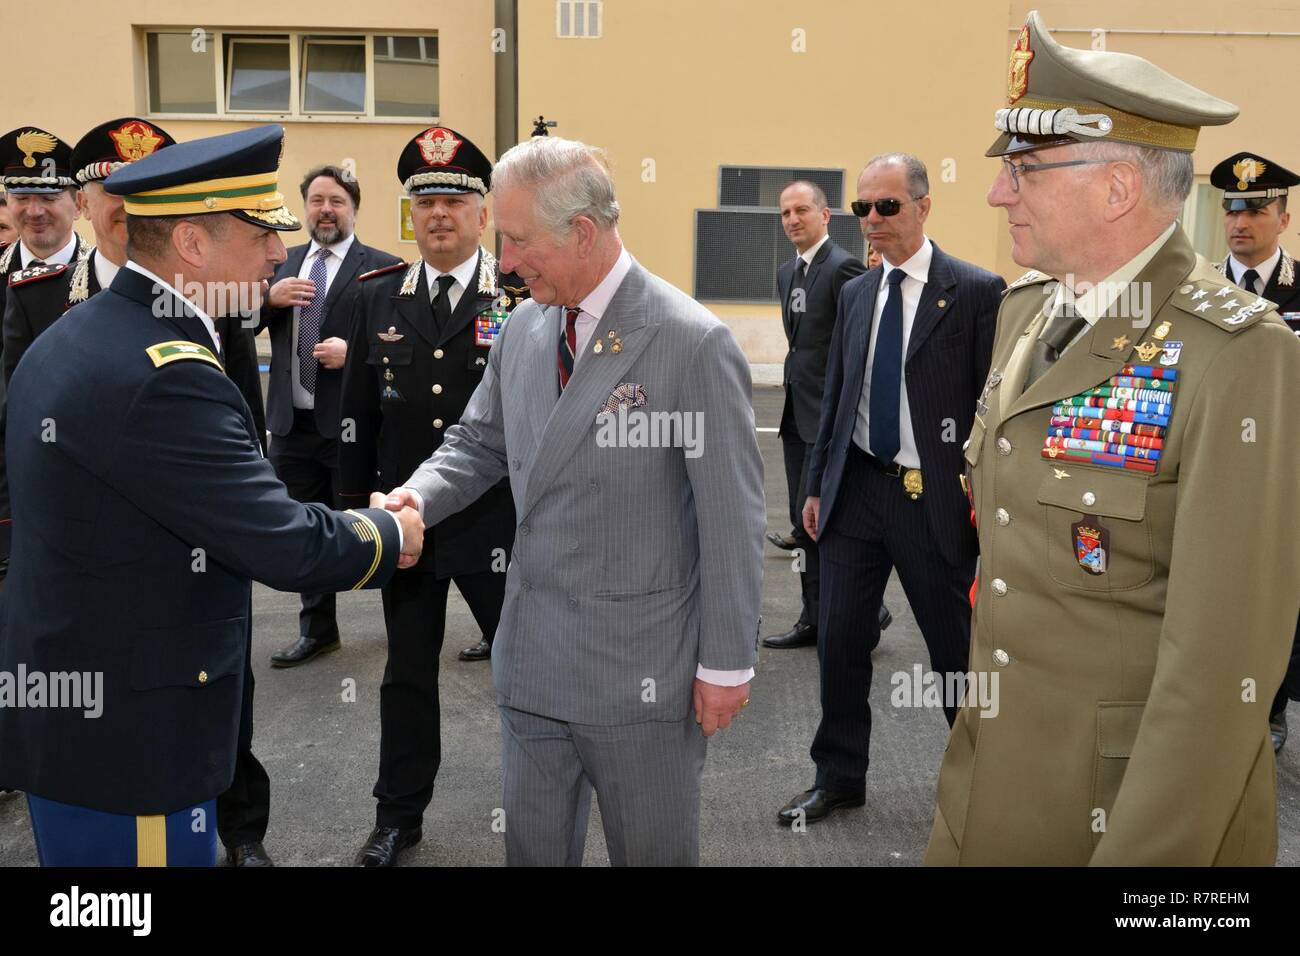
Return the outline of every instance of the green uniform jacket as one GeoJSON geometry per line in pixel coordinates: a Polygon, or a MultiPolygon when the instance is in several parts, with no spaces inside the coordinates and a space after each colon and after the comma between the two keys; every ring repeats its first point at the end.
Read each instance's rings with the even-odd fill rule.
{"type": "Polygon", "coordinates": [[[1300,443],[1300,344],[1264,301],[1228,282],[1194,252],[1179,228],[1133,283],[1148,292],[1149,324],[1122,313],[1102,316],[1029,390],[1023,390],[1030,347],[1045,322],[1045,276],[1032,273],[1010,288],[1000,309],[992,368],[965,454],[982,555],[971,640],[970,670],[997,678],[996,717],[964,706],[951,733],[939,777],[936,816],[925,861],[932,865],[1272,865],[1277,849],[1275,766],[1266,718],[1286,665],[1300,599],[1300,496],[1295,492],[1300,443]],[[1181,341],[1172,407],[1155,473],[1043,456],[1053,405],[1107,383],[1128,365],[1162,366],[1160,357],[1141,358],[1181,341]],[[1086,570],[1079,554],[1081,529],[1105,532],[1103,574],[1086,570]]]}

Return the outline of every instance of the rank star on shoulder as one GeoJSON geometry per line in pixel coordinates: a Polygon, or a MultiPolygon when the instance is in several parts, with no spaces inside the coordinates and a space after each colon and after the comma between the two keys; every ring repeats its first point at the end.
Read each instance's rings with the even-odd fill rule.
{"type": "Polygon", "coordinates": [[[175,350],[179,352],[192,353],[197,353],[201,351],[201,347],[194,345],[180,345],[175,347],[175,350]]]}
{"type": "Polygon", "coordinates": [[[1232,298],[1220,305],[1220,308],[1230,310],[1239,306],[1240,304],[1238,300],[1234,298],[1232,298]]]}
{"type": "Polygon", "coordinates": [[[1206,297],[1208,294],[1207,290],[1199,289],[1191,295],[1191,299],[1194,301],[1200,300],[1202,298],[1206,297]]]}
{"type": "Polygon", "coordinates": [[[1195,312],[1202,312],[1207,310],[1211,307],[1211,303],[1207,302],[1202,302],[1196,307],[1195,312]]]}

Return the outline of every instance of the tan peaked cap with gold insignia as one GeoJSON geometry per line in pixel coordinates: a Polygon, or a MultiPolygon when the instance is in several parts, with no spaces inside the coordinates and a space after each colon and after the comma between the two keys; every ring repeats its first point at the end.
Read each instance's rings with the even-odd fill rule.
{"type": "Polygon", "coordinates": [[[1055,42],[1036,11],[1031,11],[1011,54],[1007,106],[996,113],[995,124],[1002,134],[985,155],[998,156],[1075,143],[1107,141],[1186,152],[1194,151],[1200,127],[1228,124],[1239,115],[1238,107],[1180,80],[1141,57],[1126,53],[1070,48],[1055,42]]]}

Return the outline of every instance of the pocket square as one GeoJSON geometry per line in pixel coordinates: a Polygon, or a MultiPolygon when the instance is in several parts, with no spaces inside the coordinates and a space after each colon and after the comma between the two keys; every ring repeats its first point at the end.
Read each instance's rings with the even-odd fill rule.
{"type": "Polygon", "coordinates": [[[601,413],[613,414],[621,408],[636,408],[645,406],[647,402],[646,393],[641,385],[633,383],[622,383],[614,388],[602,406],[601,413]]]}

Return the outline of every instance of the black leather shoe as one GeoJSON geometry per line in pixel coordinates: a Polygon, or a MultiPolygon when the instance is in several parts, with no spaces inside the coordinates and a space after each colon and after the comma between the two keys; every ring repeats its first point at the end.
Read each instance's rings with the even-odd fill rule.
{"type": "Polygon", "coordinates": [[[784,825],[792,825],[799,820],[808,823],[816,822],[825,818],[837,809],[862,807],[865,803],[865,795],[856,793],[815,788],[804,792],[791,799],[779,812],[778,817],[780,823],[784,825]]]}
{"type": "Polygon", "coordinates": [[[882,603],[878,616],[879,622],[879,628],[882,632],[889,627],[893,620],[892,615],[887,607],[882,603]]]}
{"type": "Polygon", "coordinates": [[[226,866],[241,867],[274,867],[273,862],[265,850],[261,842],[252,842],[238,845],[227,849],[226,866]]]}
{"type": "Polygon", "coordinates": [[[376,827],[358,853],[354,862],[355,867],[388,867],[395,866],[402,851],[418,843],[422,838],[422,831],[420,827],[407,829],[390,827],[376,827]]]}
{"type": "Polygon", "coordinates": [[[304,663],[319,655],[337,650],[341,647],[341,642],[338,636],[329,641],[318,639],[300,637],[292,646],[271,656],[270,661],[272,667],[281,668],[293,667],[304,663]]]}
{"type": "Polygon", "coordinates": [[[780,635],[764,638],[762,644],[767,647],[782,649],[795,648],[807,646],[815,646],[817,642],[817,629],[808,623],[797,623],[790,631],[780,635]]]}
{"type": "Polygon", "coordinates": [[[776,547],[782,550],[790,551],[794,549],[796,545],[795,539],[792,534],[786,534],[784,535],[773,532],[769,532],[766,536],[767,540],[776,547]]]}
{"type": "Polygon", "coordinates": [[[1288,734],[1288,727],[1285,709],[1279,713],[1270,718],[1270,730],[1273,747],[1275,754],[1279,753],[1286,741],[1288,734]]]}
{"type": "Polygon", "coordinates": [[[489,660],[491,655],[491,646],[486,639],[482,639],[474,646],[460,651],[458,655],[458,660],[463,661],[478,661],[489,660]]]}

